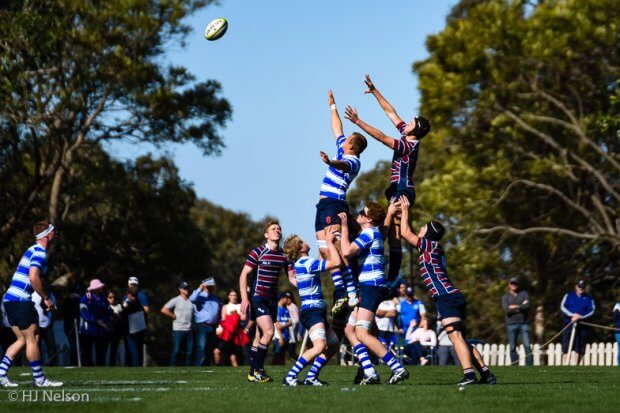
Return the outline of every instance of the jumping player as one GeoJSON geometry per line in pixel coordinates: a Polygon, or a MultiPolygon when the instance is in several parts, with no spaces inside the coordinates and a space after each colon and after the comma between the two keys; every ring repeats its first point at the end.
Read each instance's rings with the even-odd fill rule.
{"type": "Polygon", "coordinates": [[[312,363],[310,370],[303,382],[304,385],[323,386],[327,384],[318,378],[319,373],[324,364],[338,349],[338,338],[332,330],[327,331],[326,304],[323,297],[321,285],[320,273],[339,267],[342,263],[340,255],[334,243],[336,239],[336,232],[330,232],[326,239],[328,252],[326,261],[312,258],[308,255],[310,248],[307,243],[296,235],[289,236],[284,244],[284,250],[288,259],[294,263],[295,273],[295,278],[301,301],[300,321],[309,334],[312,344],[311,349],[301,349],[302,353],[283,381],[284,386],[295,386],[299,384],[297,377],[304,367],[312,363]],[[329,353],[325,352],[329,344],[329,353]]]}
{"type": "MultiPolygon", "coordinates": [[[[345,213],[340,214],[342,225],[342,237],[341,241],[342,253],[347,257],[359,256],[360,262],[359,286],[360,302],[356,312],[355,331],[358,340],[384,362],[393,372],[387,384],[393,384],[409,378],[409,373],[370,331],[379,304],[388,297],[391,291],[387,283],[384,272],[384,256],[383,239],[379,227],[384,222],[386,214],[383,208],[378,203],[370,202],[358,213],[356,220],[363,230],[353,242],[349,241],[348,219],[345,213]]],[[[379,384],[379,378],[376,373],[372,375],[366,375],[359,384],[379,384]]]]}
{"type": "Polygon", "coordinates": [[[274,320],[276,316],[277,305],[276,298],[279,277],[282,270],[287,271],[289,280],[294,284],[294,271],[292,266],[288,261],[279,245],[282,235],[282,231],[278,221],[272,220],[266,223],[264,230],[265,244],[253,249],[249,254],[239,278],[240,292],[242,297],[241,308],[241,316],[245,317],[250,307],[252,320],[256,322],[257,328],[251,351],[250,371],[247,378],[248,382],[270,382],[274,380],[267,375],[264,369],[264,362],[268,347],[273,338],[274,332],[274,320]],[[248,278],[251,274],[255,275],[250,296],[248,292],[248,278]]]}
{"type": "Polygon", "coordinates": [[[465,340],[466,333],[464,324],[466,307],[467,303],[463,294],[453,285],[448,276],[446,260],[443,249],[439,242],[445,233],[444,227],[438,221],[430,221],[421,228],[417,235],[411,230],[409,222],[409,200],[404,196],[400,196],[402,215],[401,236],[420,251],[419,260],[420,275],[424,284],[429,291],[433,300],[435,301],[441,324],[452,342],[464,372],[464,378],[456,384],[463,386],[476,383],[495,384],[496,378],[485,363],[479,351],[465,340]],[[472,363],[481,375],[480,381],[477,380],[472,363]]]}
{"type": "MultiPolygon", "coordinates": [[[[365,92],[374,96],[388,117],[396,127],[401,135],[400,139],[391,138],[379,130],[361,120],[358,115],[356,110],[350,107],[345,108],[345,117],[358,126],[371,136],[393,150],[390,184],[384,193],[389,203],[397,202],[401,195],[406,196],[412,206],[415,200],[415,191],[413,177],[419,153],[420,141],[430,130],[430,123],[426,118],[417,116],[408,123],[404,122],[393,107],[376,88],[368,75],[366,75],[365,82],[368,88],[365,92]]],[[[402,260],[402,250],[400,236],[400,216],[396,215],[389,231],[388,240],[390,248],[388,278],[390,282],[398,277],[402,260]]]]}
{"type": "MultiPolygon", "coordinates": [[[[343,212],[348,213],[349,209],[346,199],[346,193],[352,182],[359,172],[360,168],[360,155],[365,149],[367,145],[366,137],[358,133],[354,133],[345,138],[341,120],[338,113],[331,89],[328,93],[328,101],[331,111],[331,127],[336,141],[337,155],[335,159],[330,159],[326,153],[321,152],[321,158],[329,167],[323,179],[320,191],[320,199],[316,207],[315,229],[320,251],[323,257],[326,249],[325,240],[327,235],[333,231],[340,231],[341,223],[338,215],[343,212]]],[[[332,311],[333,315],[340,312],[348,303],[350,307],[356,307],[358,300],[351,269],[347,262],[345,258],[340,268],[336,268],[331,271],[331,275],[335,289],[335,301],[332,311]]]]}
{"type": "Polygon", "coordinates": [[[52,381],[45,377],[43,372],[38,343],[38,315],[31,297],[35,291],[43,298],[42,306],[49,311],[54,305],[44,285],[43,279],[47,268],[47,257],[46,250],[53,240],[56,234],[54,226],[45,220],[35,224],[32,230],[37,242],[28,248],[20,260],[4,298],[3,303],[8,321],[17,339],[13,344],[8,347],[0,364],[0,386],[7,387],[17,387],[18,384],[9,380],[7,374],[14,358],[19,355],[23,347],[26,346],[26,354],[32,371],[35,387],[54,387],[63,386],[62,382],[52,381]]]}

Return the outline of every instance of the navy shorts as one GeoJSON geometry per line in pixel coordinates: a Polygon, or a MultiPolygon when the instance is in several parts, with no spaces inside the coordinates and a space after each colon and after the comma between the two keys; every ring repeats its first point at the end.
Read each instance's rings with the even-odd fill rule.
{"type": "Polygon", "coordinates": [[[320,323],[324,323],[327,329],[327,316],[325,308],[302,309],[300,312],[300,321],[302,325],[306,330],[310,330],[313,325],[320,323]]]}
{"type": "Polygon", "coordinates": [[[436,298],[436,308],[439,315],[439,320],[442,320],[446,318],[457,317],[464,321],[466,317],[466,309],[467,303],[463,294],[459,292],[442,295],[436,298]]]}
{"type": "Polygon", "coordinates": [[[393,183],[385,190],[384,194],[388,202],[397,201],[400,197],[402,195],[406,196],[410,203],[410,206],[414,204],[416,196],[414,188],[398,188],[397,183],[393,183]]]}
{"type": "Polygon", "coordinates": [[[321,231],[327,226],[340,224],[340,219],[337,214],[344,212],[349,213],[349,205],[344,201],[328,198],[322,198],[316,205],[315,231],[321,231]]]}
{"type": "Polygon", "coordinates": [[[269,315],[274,320],[276,319],[277,311],[277,301],[271,298],[254,296],[251,300],[252,311],[251,312],[251,319],[255,321],[258,317],[269,315]]]}
{"type": "Polygon", "coordinates": [[[26,330],[32,325],[38,325],[39,321],[38,314],[32,301],[6,301],[3,303],[6,315],[10,326],[17,327],[21,330],[26,330]]]}
{"type": "Polygon", "coordinates": [[[376,312],[381,302],[389,298],[391,294],[391,288],[385,285],[379,286],[364,284],[359,284],[359,307],[366,309],[374,313],[376,312]]]}

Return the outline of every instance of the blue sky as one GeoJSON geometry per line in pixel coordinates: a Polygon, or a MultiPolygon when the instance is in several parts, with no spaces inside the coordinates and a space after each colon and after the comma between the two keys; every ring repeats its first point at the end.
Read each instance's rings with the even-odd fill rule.
{"type": "MultiPolygon", "coordinates": [[[[332,88],[342,116],[347,103],[356,107],[362,119],[393,136],[395,130],[372,96],[364,94],[364,74],[369,73],[377,86],[405,120],[417,114],[419,103],[417,80],[411,70],[412,62],[426,58],[425,40],[428,35],[441,31],[454,0],[393,0],[388,1],[318,0],[310,1],[276,0],[255,1],[223,0],[221,5],[208,7],[186,21],[194,30],[187,39],[187,48],[172,47],[167,54],[169,61],[186,67],[201,80],[215,79],[222,83],[223,94],[233,106],[233,118],[221,132],[227,146],[220,157],[204,157],[194,145],[171,145],[159,150],[172,154],[183,179],[192,183],[197,195],[230,209],[249,213],[254,220],[273,215],[280,219],[285,234],[297,233],[313,245],[315,205],[326,166],[320,160],[319,151],[323,150],[332,156],[335,152],[330,126],[330,111],[327,105],[327,90],[332,88]],[[207,23],[218,16],[227,18],[230,26],[225,36],[213,43],[204,39],[203,32],[207,23]]],[[[371,170],[378,160],[392,159],[389,150],[372,139],[362,157],[362,172],[371,170]]],[[[150,146],[122,143],[110,147],[110,152],[119,159],[134,158],[145,152],[159,152],[150,146]]],[[[358,129],[343,118],[345,135],[358,129]]]]}

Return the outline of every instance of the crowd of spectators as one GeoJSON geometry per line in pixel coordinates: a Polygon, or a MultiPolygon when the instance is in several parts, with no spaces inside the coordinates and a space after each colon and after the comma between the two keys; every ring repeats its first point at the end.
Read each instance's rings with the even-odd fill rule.
{"type": "MultiPolygon", "coordinates": [[[[151,309],[147,295],[141,290],[138,277],[129,277],[125,293],[121,295],[98,279],[91,279],[84,293],[72,292],[66,296],[63,312],[64,329],[71,351],[71,364],[77,364],[77,354],[83,366],[120,366],[119,347],[124,349],[124,365],[141,367],[144,363],[144,341],[151,309]]],[[[254,321],[241,314],[239,293],[234,289],[228,290],[227,301],[222,304],[216,293],[216,282],[214,278],[206,278],[192,292],[188,283],[183,281],[178,286],[178,295],[170,298],[160,310],[161,314],[171,320],[171,348],[169,354],[169,364],[174,367],[180,364],[200,366],[213,364],[239,366],[248,358],[250,344],[255,332],[254,321]]],[[[437,322],[437,329],[433,328],[434,317],[430,317],[423,302],[416,298],[412,284],[401,283],[397,297],[381,302],[376,315],[376,333],[380,341],[391,351],[399,355],[405,363],[425,365],[430,362],[441,365],[458,364],[452,344],[437,322]]],[[[596,308],[593,298],[585,292],[586,282],[579,279],[574,288],[563,297],[560,308],[565,324],[570,324],[562,333],[564,362],[568,364],[569,350],[577,355],[577,361],[583,355],[590,335],[590,327],[579,323],[592,317],[596,308]]],[[[528,292],[521,288],[518,278],[511,278],[501,302],[505,315],[506,334],[510,348],[510,357],[513,364],[518,364],[517,344],[523,343],[527,365],[532,365],[530,330],[530,310],[532,306],[528,292]]],[[[279,294],[273,348],[273,364],[285,364],[296,358],[304,333],[299,320],[299,310],[291,293],[285,290],[279,294]]],[[[48,365],[57,365],[57,346],[53,323],[53,312],[45,311],[41,305],[41,297],[35,292],[32,298],[39,316],[39,340],[44,363],[48,365]]],[[[7,348],[15,338],[2,311],[3,320],[0,330],[0,347],[7,348]]],[[[614,327],[620,327],[620,301],[613,310],[614,327]]],[[[620,347],[620,334],[616,333],[615,337],[620,347]]],[[[51,293],[51,300],[56,304],[56,297],[51,293]]]]}

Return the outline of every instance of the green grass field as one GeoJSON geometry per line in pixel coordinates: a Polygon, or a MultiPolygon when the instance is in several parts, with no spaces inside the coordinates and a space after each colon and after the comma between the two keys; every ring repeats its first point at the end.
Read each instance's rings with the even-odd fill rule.
{"type": "MultiPolygon", "coordinates": [[[[10,377],[21,385],[15,390],[0,389],[0,412],[32,411],[43,412],[99,412],[103,411],[136,412],[190,412],[194,411],[227,412],[247,411],[260,412],[268,409],[273,412],[296,411],[391,412],[448,412],[452,413],[479,412],[522,412],[543,411],[547,412],[620,411],[620,369],[607,367],[572,367],[494,368],[499,381],[495,386],[481,385],[471,386],[460,392],[453,383],[460,377],[460,371],[454,367],[408,367],[413,376],[406,382],[392,386],[387,385],[363,387],[350,384],[356,370],[351,367],[327,366],[320,376],[330,383],[330,387],[284,387],[279,383],[288,368],[275,366],[267,369],[277,382],[265,384],[246,383],[246,368],[153,368],[140,369],[118,368],[87,368],[79,369],[47,368],[46,372],[52,379],[65,381],[65,386],[45,395],[42,390],[32,387],[29,370],[24,368],[12,368],[10,377]],[[72,398],[87,397],[83,402],[49,401],[50,397],[72,398]]],[[[381,366],[380,373],[383,380],[389,378],[389,370],[381,366]]]]}

